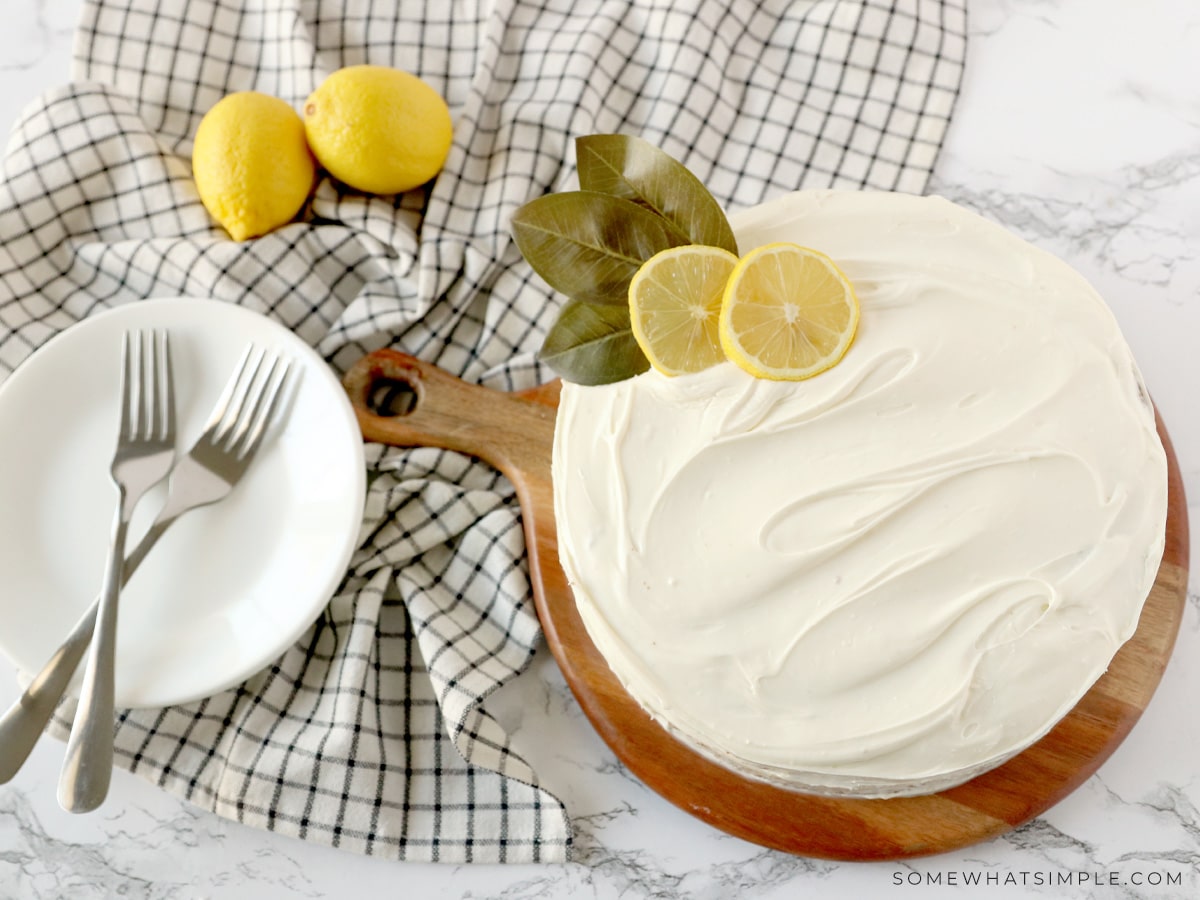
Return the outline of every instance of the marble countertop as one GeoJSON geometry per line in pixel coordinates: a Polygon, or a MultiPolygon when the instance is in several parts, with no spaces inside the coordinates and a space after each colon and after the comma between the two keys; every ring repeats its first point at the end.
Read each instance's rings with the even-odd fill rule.
{"type": "MultiPolygon", "coordinates": [[[[548,654],[488,704],[518,748],[571,810],[576,826],[575,863],[550,866],[446,866],[384,862],[257,831],[192,808],[122,770],[115,773],[112,797],[97,814],[76,817],[60,811],[54,798],[62,746],[46,738],[15,782],[0,788],[0,897],[258,898],[399,895],[418,897],[661,897],[738,898],[923,896],[963,893],[997,897],[1192,897],[1200,895],[1200,714],[1193,687],[1200,682],[1200,579],[1193,574],[1176,651],[1143,719],[1098,774],[1043,816],[1004,837],[958,852],[905,863],[845,864],[787,856],[719,833],[668,804],[626,772],[587,724],[548,654]]],[[[970,45],[964,89],[931,189],[982,213],[1067,260],[1095,284],[1118,317],[1174,441],[1194,521],[1200,516],[1200,351],[1200,41],[1200,7],[1189,0],[970,0],[970,45]]],[[[0,31],[0,127],[7,129],[25,103],[68,78],[73,26],[80,0],[15,0],[5,5],[6,27],[0,31]]],[[[8,675],[0,679],[0,704],[7,706],[18,693],[8,675]]],[[[1193,528],[1192,558],[1200,552],[1193,528]]]]}

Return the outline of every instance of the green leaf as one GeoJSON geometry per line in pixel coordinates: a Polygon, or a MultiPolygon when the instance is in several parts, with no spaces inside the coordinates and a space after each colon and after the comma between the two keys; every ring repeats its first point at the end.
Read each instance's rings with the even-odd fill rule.
{"type": "Polygon", "coordinates": [[[649,363],[632,334],[628,306],[604,305],[572,300],[563,307],[542,346],[538,357],[565,380],[584,385],[600,385],[624,380],[646,371],[649,363]]]}
{"type": "Polygon", "coordinates": [[[610,286],[600,289],[578,293],[570,299],[583,302],[608,306],[619,306],[628,309],[629,303],[628,283],[610,286]]]}
{"type": "Polygon", "coordinates": [[[720,247],[737,255],[738,251],[734,235],[723,210],[701,181],[679,162],[662,150],[642,139],[626,135],[611,134],[580,137],[576,142],[577,160],[580,185],[586,191],[598,192],[639,204],[665,218],[683,243],[693,243],[720,247]]]}
{"type": "Polygon", "coordinates": [[[593,192],[580,191],[546,195],[528,202],[516,211],[511,220],[512,231],[518,248],[537,273],[553,288],[569,296],[618,291],[627,285],[642,263],[661,250],[688,243],[660,217],[631,201],[593,192]]]}

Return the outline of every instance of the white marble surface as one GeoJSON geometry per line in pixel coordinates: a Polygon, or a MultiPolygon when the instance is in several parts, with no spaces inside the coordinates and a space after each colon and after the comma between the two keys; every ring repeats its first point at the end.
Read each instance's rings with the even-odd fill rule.
{"type": "MultiPolygon", "coordinates": [[[[1177,648],[1158,693],[1136,729],[1093,779],[1038,820],[987,844],[905,864],[840,864],[786,856],[723,835],[679,812],[624,772],[587,724],[546,653],[532,671],[495,698],[494,710],[549,787],[563,797],[576,820],[576,862],[561,866],[463,867],[386,863],[252,830],[196,810],[119,770],[111,798],[97,814],[79,817],[60,812],[53,797],[62,746],[45,739],[24,771],[0,792],[0,898],[130,898],[419,897],[772,898],[984,895],[990,897],[1194,897],[1200,895],[1200,711],[1194,686],[1200,683],[1200,579],[1194,576],[1177,648]],[[1045,879],[1087,876],[1083,885],[1045,887],[1045,879]],[[944,886],[909,886],[906,881],[938,875],[944,886]],[[980,888],[945,886],[966,877],[980,878],[980,888]]],[[[1174,440],[1195,519],[1200,515],[1200,351],[1200,7],[1188,0],[972,0],[969,63],[961,100],[936,176],[935,190],[979,211],[1067,259],[1092,280],[1116,311],[1174,440]]],[[[77,0],[5,0],[0,35],[0,127],[6,128],[34,95],[67,79],[77,0]]],[[[14,682],[0,676],[0,705],[16,697],[14,682]]]]}

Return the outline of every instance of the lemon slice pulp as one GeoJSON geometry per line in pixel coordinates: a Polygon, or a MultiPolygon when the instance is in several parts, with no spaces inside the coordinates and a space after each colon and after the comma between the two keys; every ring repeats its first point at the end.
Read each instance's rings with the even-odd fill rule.
{"type": "Polygon", "coordinates": [[[793,244],[775,242],[749,252],[737,263],[726,285],[719,321],[719,340],[726,356],[742,369],[759,378],[778,380],[803,380],[835,365],[845,354],[854,339],[859,319],[859,304],[852,285],[835,263],[822,253],[793,244]]]}
{"type": "Polygon", "coordinates": [[[630,283],[628,295],[634,337],[653,367],[665,375],[674,376],[703,370],[724,360],[725,356],[719,337],[718,324],[726,284],[738,261],[736,256],[722,248],[700,245],[686,245],[661,251],[642,264],[630,283]]]}

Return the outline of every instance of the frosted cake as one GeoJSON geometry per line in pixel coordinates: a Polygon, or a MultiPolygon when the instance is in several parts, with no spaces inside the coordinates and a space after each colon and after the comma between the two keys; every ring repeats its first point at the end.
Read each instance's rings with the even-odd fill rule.
{"type": "Polygon", "coordinates": [[[747,776],[805,791],[852,796],[900,796],[944,790],[1001,763],[1045,734],[1091,686],[1134,630],[1162,556],[1167,503],[1166,459],[1137,367],[1111,313],[1093,289],[1066,264],[968,211],[940,199],[881,193],[804,191],[731,217],[741,253],[775,240],[817,248],[836,260],[856,288],[862,313],[856,340],[838,366],[804,382],[758,380],[729,363],[673,379],[653,371],[604,387],[564,384],[555,437],[553,476],[561,558],[587,631],[623,685],[645,710],[687,745],[747,776]]]}

